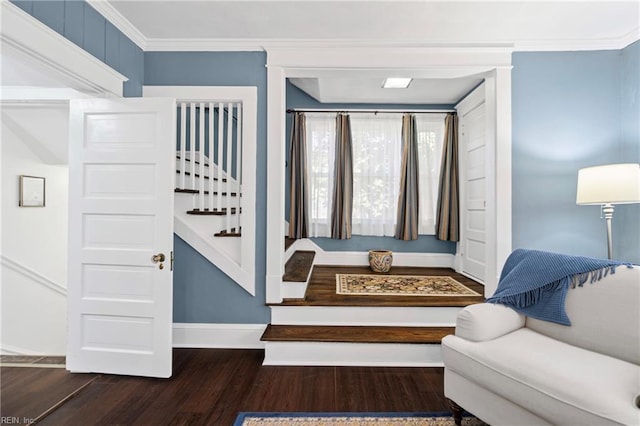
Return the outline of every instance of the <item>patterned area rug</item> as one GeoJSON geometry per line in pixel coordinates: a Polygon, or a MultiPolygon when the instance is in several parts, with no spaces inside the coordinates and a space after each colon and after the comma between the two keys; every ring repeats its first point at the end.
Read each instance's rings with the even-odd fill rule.
{"type": "Polygon", "coordinates": [[[480,296],[480,294],[470,289],[451,277],[447,276],[421,276],[399,275],[347,274],[336,274],[336,294],[353,295],[393,295],[404,296],[408,295],[415,296],[480,296]]]}
{"type": "MultiPolygon", "coordinates": [[[[454,426],[454,421],[449,413],[240,413],[233,426],[419,426],[454,426]]],[[[488,426],[484,422],[472,416],[465,416],[462,422],[462,426],[488,426]]]]}

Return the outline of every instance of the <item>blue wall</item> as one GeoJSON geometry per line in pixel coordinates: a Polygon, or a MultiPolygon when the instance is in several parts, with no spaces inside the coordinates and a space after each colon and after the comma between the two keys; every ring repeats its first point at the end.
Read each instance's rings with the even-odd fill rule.
{"type": "MultiPolygon", "coordinates": [[[[622,120],[621,133],[621,161],[640,163],[640,40],[636,42],[621,51],[621,116],[622,120]]],[[[640,204],[617,206],[614,216],[614,249],[616,253],[624,254],[625,259],[640,264],[640,204]]]]}
{"type": "MultiPolygon", "coordinates": [[[[329,251],[366,251],[370,249],[385,249],[400,252],[447,253],[455,254],[456,248],[456,243],[437,240],[434,235],[420,235],[418,240],[410,241],[398,240],[392,237],[375,237],[354,235],[348,240],[336,240],[328,238],[313,238],[314,242],[324,250],[329,251]]],[[[320,103],[300,89],[287,81],[286,90],[286,109],[395,109],[400,110],[433,109],[451,110],[454,105],[430,104],[420,105],[410,104],[366,104],[320,103]]],[[[288,220],[290,203],[289,190],[289,170],[287,162],[285,189],[285,219],[288,220]]],[[[287,160],[290,154],[290,136],[293,119],[292,114],[287,114],[286,123],[287,140],[286,147],[287,160]]]]}
{"type": "MultiPolygon", "coordinates": [[[[251,296],[181,239],[175,237],[174,302],[174,322],[205,323],[269,323],[270,311],[265,305],[266,245],[266,214],[256,214],[256,297],[251,296]]],[[[258,213],[266,211],[266,143],[266,54],[262,52],[146,52],[144,60],[144,85],[225,86],[258,86],[257,138],[257,196],[256,205],[258,213]]]]}
{"type": "Polygon", "coordinates": [[[88,4],[83,1],[75,0],[55,1],[57,0],[43,1],[10,0],[16,5],[34,17],[83,49],[130,79],[123,84],[124,96],[142,96],[143,76],[144,71],[143,52],[140,48],[88,4]]]}
{"type": "MultiPolygon", "coordinates": [[[[621,51],[514,53],[512,77],[513,127],[513,247],[528,247],[596,257],[606,257],[605,227],[597,206],[579,206],[575,204],[577,172],[579,168],[618,162],[638,162],[638,78],[638,48],[637,44],[621,51]],[[635,88],[634,94],[625,95],[627,105],[623,108],[623,94],[635,88]],[[625,57],[627,65],[622,67],[625,57]]],[[[614,224],[615,257],[629,261],[640,262],[637,245],[639,232],[637,206],[617,206],[614,224]],[[621,249],[636,245],[634,249],[621,249]]]]}

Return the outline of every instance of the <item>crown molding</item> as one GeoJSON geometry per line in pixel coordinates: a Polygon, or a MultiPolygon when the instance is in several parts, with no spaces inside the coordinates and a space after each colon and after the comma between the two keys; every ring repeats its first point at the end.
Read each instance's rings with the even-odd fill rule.
{"type": "Polygon", "coordinates": [[[519,51],[523,52],[530,51],[584,51],[607,50],[620,50],[625,48],[640,39],[640,26],[622,36],[617,38],[588,40],[549,40],[527,41],[514,42],[514,51],[519,51]]]}
{"type": "Polygon", "coordinates": [[[355,40],[351,39],[337,40],[279,39],[146,39],[144,51],[263,51],[275,48],[307,48],[384,47],[429,47],[448,48],[463,47],[468,48],[511,47],[513,51],[578,51],[601,50],[620,50],[640,39],[640,28],[619,38],[613,39],[578,40],[546,40],[516,41],[512,43],[448,43],[433,44],[421,42],[377,40],[355,40]]]}
{"type": "Polygon", "coordinates": [[[101,0],[86,0],[93,8],[138,46],[145,52],[148,41],[146,37],[126,18],[114,7],[113,7],[109,1],[101,0]]]}

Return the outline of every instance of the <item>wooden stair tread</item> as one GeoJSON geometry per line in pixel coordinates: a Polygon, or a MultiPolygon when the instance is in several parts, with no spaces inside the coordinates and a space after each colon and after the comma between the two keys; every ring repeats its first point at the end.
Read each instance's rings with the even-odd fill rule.
{"type": "Polygon", "coordinates": [[[306,282],[309,275],[309,272],[313,266],[313,260],[315,256],[315,251],[301,250],[297,250],[285,264],[285,272],[283,276],[283,281],[290,282],[306,282]]]}
{"type": "Polygon", "coordinates": [[[273,325],[269,324],[261,338],[262,341],[297,342],[301,341],[320,342],[342,342],[365,343],[404,343],[439,344],[444,336],[455,333],[455,327],[405,327],[383,326],[314,326],[292,325],[273,325]]]}
{"type": "Polygon", "coordinates": [[[214,234],[214,237],[241,237],[241,226],[238,232],[236,232],[236,228],[231,228],[231,230],[230,231],[224,230],[214,234]]]}
{"type": "Polygon", "coordinates": [[[297,240],[294,238],[285,237],[285,251],[287,251],[290,246],[297,240]]]}
{"type": "MultiPolygon", "coordinates": [[[[184,175],[187,176],[191,176],[191,172],[186,172],[185,170],[184,175]]],[[[194,176],[198,178],[202,177],[199,174],[195,173],[194,176]]],[[[203,177],[205,180],[209,180],[210,178],[209,176],[205,176],[203,177]]],[[[214,182],[220,180],[216,177],[213,177],[214,182]]],[[[223,177],[222,182],[227,182],[227,179],[223,177]]],[[[180,170],[176,170],[176,173],[180,173],[180,170]]]]}
{"type": "MultiPolygon", "coordinates": [[[[187,189],[175,188],[174,192],[178,193],[197,194],[201,192],[199,190],[191,189],[187,189]]],[[[217,195],[226,196],[229,194],[227,192],[217,193],[219,192],[215,191],[214,190],[213,195],[217,195]]],[[[232,192],[231,191],[230,196],[234,197],[238,196],[236,192],[232,192]]],[[[206,195],[209,195],[209,191],[205,190],[203,193],[206,195]]]]}
{"type": "MultiPolygon", "coordinates": [[[[227,208],[223,208],[220,210],[215,209],[213,210],[206,209],[202,210],[195,208],[197,209],[189,210],[188,209],[187,214],[196,215],[216,215],[220,216],[227,215],[227,208]]],[[[235,208],[231,208],[231,213],[229,214],[236,214],[237,208],[233,207],[235,208]]],[[[242,209],[240,209],[240,214],[242,211],[242,209]]]]}

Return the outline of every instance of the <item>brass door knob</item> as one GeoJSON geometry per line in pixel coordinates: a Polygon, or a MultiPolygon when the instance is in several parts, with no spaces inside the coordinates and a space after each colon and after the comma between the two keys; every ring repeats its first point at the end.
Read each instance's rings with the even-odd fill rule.
{"type": "Polygon", "coordinates": [[[162,252],[158,254],[152,256],[152,261],[153,263],[164,262],[165,260],[165,256],[162,252]]]}

